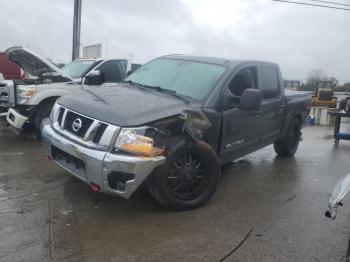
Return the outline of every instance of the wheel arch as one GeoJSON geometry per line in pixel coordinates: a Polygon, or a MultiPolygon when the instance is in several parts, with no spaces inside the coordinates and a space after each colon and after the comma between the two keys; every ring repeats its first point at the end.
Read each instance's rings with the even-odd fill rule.
{"type": "Polygon", "coordinates": [[[40,91],[33,96],[28,103],[28,105],[33,105],[33,106],[41,104],[43,101],[47,101],[51,99],[56,99],[64,95],[72,93],[73,92],[63,89],[50,89],[46,90],[40,91]]]}
{"type": "Polygon", "coordinates": [[[38,107],[39,108],[44,105],[52,103],[55,103],[56,101],[60,96],[53,96],[46,98],[39,102],[38,107]]]}
{"type": "Polygon", "coordinates": [[[162,165],[157,167],[147,179],[148,188],[152,196],[162,205],[172,210],[181,211],[196,208],[206,203],[214,193],[220,179],[221,171],[219,160],[216,153],[209,144],[201,140],[199,141],[194,141],[191,138],[187,139],[179,138],[174,144],[172,148],[166,153],[166,162],[162,165]],[[210,162],[207,166],[210,177],[204,191],[199,196],[194,199],[189,199],[187,203],[186,200],[179,199],[171,195],[167,188],[166,183],[163,176],[166,175],[169,167],[175,158],[187,151],[188,152],[192,151],[195,154],[202,152],[198,155],[210,162]]]}
{"type": "Polygon", "coordinates": [[[294,119],[298,119],[301,123],[302,122],[302,118],[301,114],[296,114],[294,117],[294,119]]]}

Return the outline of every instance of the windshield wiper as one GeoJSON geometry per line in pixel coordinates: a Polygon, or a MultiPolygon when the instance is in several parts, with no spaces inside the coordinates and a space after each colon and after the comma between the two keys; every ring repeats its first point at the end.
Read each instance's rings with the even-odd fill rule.
{"type": "Polygon", "coordinates": [[[143,90],[145,90],[144,85],[137,82],[131,81],[132,80],[128,80],[126,81],[122,81],[122,83],[127,83],[133,86],[135,86],[143,90]]]}
{"type": "Polygon", "coordinates": [[[159,86],[146,85],[142,85],[143,87],[153,89],[158,91],[159,92],[166,93],[172,95],[172,96],[177,98],[187,103],[189,103],[189,100],[188,100],[184,97],[181,95],[180,95],[174,90],[163,88],[159,86]]]}
{"type": "Polygon", "coordinates": [[[173,90],[169,89],[166,89],[159,86],[155,86],[143,84],[129,80],[125,81],[122,82],[124,83],[128,83],[134,86],[136,86],[143,90],[145,90],[145,88],[153,89],[159,92],[166,93],[171,95],[176,98],[181,100],[187,103],[189,103],[189,100],[188,100],[184,97],[181,95],[177,94],[177,92],[173,90]]]}

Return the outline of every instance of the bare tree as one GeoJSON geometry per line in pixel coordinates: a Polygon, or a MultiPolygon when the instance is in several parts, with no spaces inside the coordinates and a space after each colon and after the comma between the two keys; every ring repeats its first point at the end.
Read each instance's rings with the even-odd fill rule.
{"type": "Polygon", "coordinates": [[[323,81],[328,81],[327,73],[322,69],[312,69],[314,70],[310,70],[307,79],[307,83],[312,84],[317,84],[323,81]]]}

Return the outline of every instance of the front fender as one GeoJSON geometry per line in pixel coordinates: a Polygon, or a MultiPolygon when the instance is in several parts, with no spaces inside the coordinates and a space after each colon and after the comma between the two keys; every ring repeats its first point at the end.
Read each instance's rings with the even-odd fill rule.
{"type": "Polygon", "coordinates": [[[68,90],[62,89],[50,89],[48,90],[44,90],[37,93],[29,100],[27,105],[37,105],[44,100],[51,97],[60,97],[71,93],[73,92],[68,90]]]}

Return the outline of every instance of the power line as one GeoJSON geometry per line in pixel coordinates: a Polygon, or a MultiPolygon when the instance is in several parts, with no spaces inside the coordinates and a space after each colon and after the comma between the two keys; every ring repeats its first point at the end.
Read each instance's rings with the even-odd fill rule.
{"type": "Polygon", "coordinates": [[[334,9],[348,11],[350,11],[350,9],[338,7],[323,5],[313,4],[309,3],[305,3],[293,1],[281,0],[271,0],[273,1],[285,3],[289,3],[294,4],[303,5],[319,7],[334,9]]]}
{"type": "Polygon", "coordinates": [[[345,6],[349,6],[350,8],[350,4],[347,4],[335,2],[326,1],[316,0],[310,0],[310,1],[323,3],[335,5],[345,6]]]}

